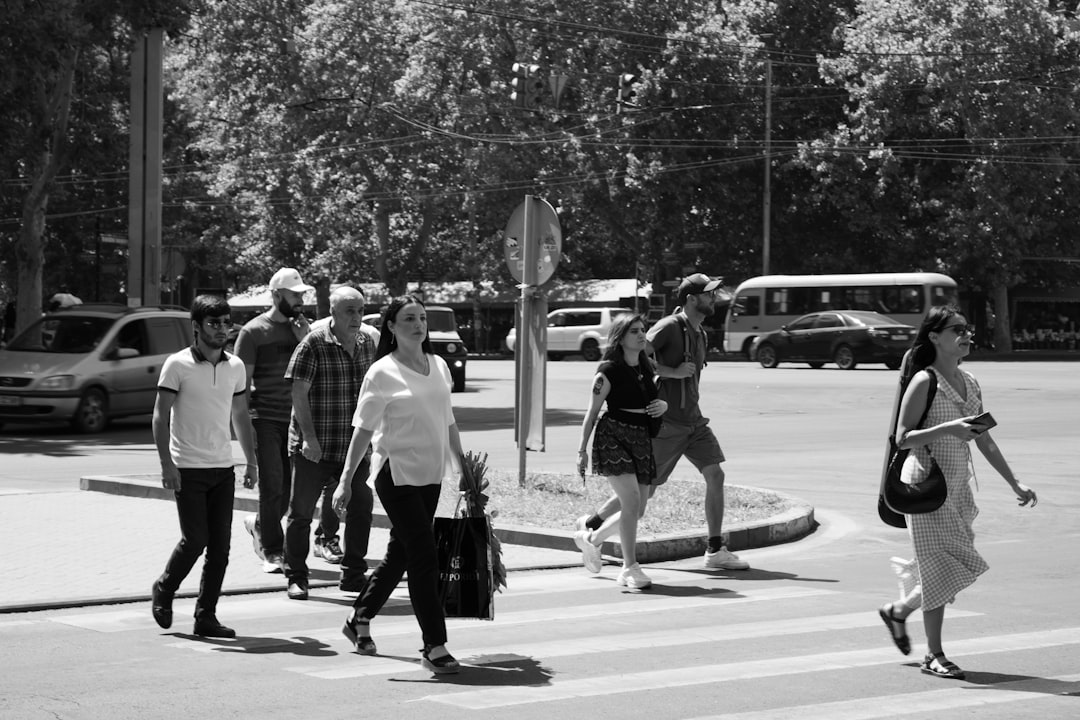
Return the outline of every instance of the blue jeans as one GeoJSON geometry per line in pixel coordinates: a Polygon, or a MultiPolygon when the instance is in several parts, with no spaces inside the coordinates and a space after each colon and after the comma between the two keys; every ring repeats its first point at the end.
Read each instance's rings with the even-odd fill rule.
{"type": "Polygon", "coordinates": [[[182,537],[175,547],[158,582],[162,591],[171,598],[205,549],[206,554],[195,612],[195,617],[215,612],[229,558],[235,479],[233,467],[200,469],[180,469],[180,489],[175,491],[176,504],[182,537]]]}
{"type": "MultiPolygon", "coordinates": [[[[256,526],[257,537],[264,555],[282,555],[284,551],[284,534],[281,523],[287,514],[290,500],[292,471],[288,447],[288,434],[289,422],[256,418],[252,420],[255,436],[259,475],[258,491],[259,503],[256,526]]],[[[335,486],[329,486],[324,494],[319,526],[316,531],[316,537],[334,538],[338,533],[340,522],[330,501],[335,486]]]]}
{"type": "Polygon", "coordinates": [[[355,612],[358,617],[370,619],[376,616],[407,571],[409,595],[426,646],[445,644],[447,639],[445,617],[438,593],[438,560],[433,528],[433,521],[441,489],[441,484],[418,486],[394,486],[388,461],[380,471],[375,482],[375,488],[384,509],[392,525],[385,557],[372,573],[354,604],[355,612]]]}
{"type": "MultiPolygon", "coordinates": [[[[285,574],[291,579],[308,577],[307,555],[309,550],[310,527],[318,497],[328,490],[332,493],[336,487],[345,463],[311,462],[298,453],[292,456],[293,473],[291,494],[285,534],[285,574]]],[[[373,497],[371,489],[367,484],[370,464],[366,456],[351,479],[352,495],[346,511],[344,538],[344,557],[341,564],[343,580],[361,577],[367,572],[366,556],[372,519],[373,497]]],[[[323,505],[333,514],[332,503],[325,499],[323,505]]]]}

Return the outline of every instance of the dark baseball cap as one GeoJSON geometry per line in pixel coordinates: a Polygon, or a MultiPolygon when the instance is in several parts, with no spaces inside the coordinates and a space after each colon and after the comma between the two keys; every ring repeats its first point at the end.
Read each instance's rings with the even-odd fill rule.
{"type": "Polygon", "coordinates": [[[695,273],[684,278],[679,286],[677,295],[679,304],[684,305],[688,296],[692,295],[712,292],[721,286],[721,279],[714,280],[702,273],[695,273]]]}

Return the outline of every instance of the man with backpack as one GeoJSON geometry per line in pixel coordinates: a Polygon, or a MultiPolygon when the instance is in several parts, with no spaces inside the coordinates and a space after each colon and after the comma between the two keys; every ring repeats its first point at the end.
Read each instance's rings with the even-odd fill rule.
{"type": "MultiPolygon", "coordinates": [[[[702,415],[699,404],[699,379],[706,360],[707,340],[701,323],[716,311],[716,291],[722,282],[697,272],[683,279],[677,293],[680,309],[657,322],[646,334],[657,364],[656,374],[659,379],[659,398],[666,401],[668,405],[659,434],[651,440],[657,469],[657,480],[653,490],[668,479],[681,457],[689,459],[701,473],[706,483],[705,512],[708,529],[708,546],[704,556],[705,567],[710,569],[747,570],[750,565],[722,545],[725,474],[721,466],[725,458],[707,418],[702,415]]],[[[578,530],[596,530],[619,509],[619,501],[613,495],[593,515],[578,518],[578,530]]],[[[594,544],[585,542],[582,548],[587,565],[596,565],[600,549],[594,544]]]]}

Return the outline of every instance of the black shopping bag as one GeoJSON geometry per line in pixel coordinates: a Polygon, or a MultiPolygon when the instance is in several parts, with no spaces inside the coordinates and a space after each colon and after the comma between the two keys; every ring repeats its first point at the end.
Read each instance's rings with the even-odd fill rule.
{"type": "Polygon", "coordinates": [[[434,533],[436,542],[439,573],[439,595],[446,617],[485,619],[493,620],[493,583],[488,521],[486,517],[435,517],[434,522],[434,533]]]}

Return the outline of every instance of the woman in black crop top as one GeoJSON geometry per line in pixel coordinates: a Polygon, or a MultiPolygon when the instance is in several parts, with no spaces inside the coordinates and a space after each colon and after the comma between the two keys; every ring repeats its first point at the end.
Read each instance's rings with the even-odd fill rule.
{"type": "Polygon", "coordinates": [[[646,589],[651,583],[636,561],[636,538],[638,519],[643,515],[656,474],[649,428],[650,418],[659,419],[667,409],[667,402],[657,399],[653,368],[646,354],[645,319],[639,315],[623,315],[614,321],[609,332],[607,347],[592,385],[589,408],[583,422],[578,458],[578,470],[584,479],[588,462],[586,448],[595,425],[592,454],[593,473],[606,477],[620,501],[622,512],[610,517],[597,531],[579,530],[575,535],[575,542],[583,553],[586,569],[598,573],[602,566],[599,549],[604,539],[619,529],[624,568],[618,576],[618,584],[634,589],[646,589]],[[605,401],[607,405],[606,412],[596,420],[605,401]]]}

